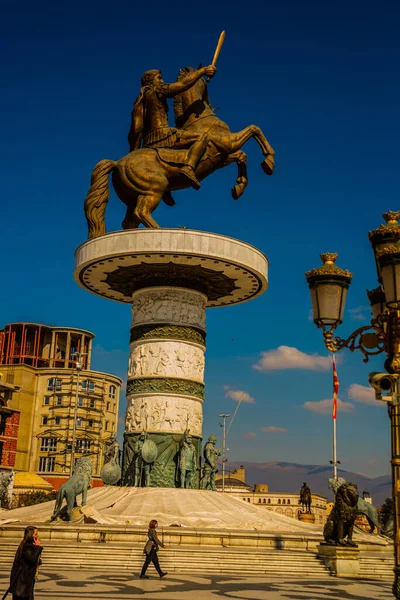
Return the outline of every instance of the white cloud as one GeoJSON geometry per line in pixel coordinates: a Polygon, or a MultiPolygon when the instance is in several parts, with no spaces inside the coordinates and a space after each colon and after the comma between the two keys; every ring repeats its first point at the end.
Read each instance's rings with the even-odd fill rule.
{"type": "Polygon", "coordinates": [[[385,403],[381,401],[377,401],[375,398],[375,393],[372,387],[360,385],[361,384],[351,384],[348,389],[348,398],[360,403],[368,405],[379,406],[383,406],[385,403]]]}
{"type": "MultiPolygon", "coordinates": [[[[319,401],[309,401],[305,402],[302,406],[307,410],[320,414],[332,414],[333,406],[333,398],[319,401]]],[[[342,412],[346,412],[348,413],[353,411],[354,405],[350,403],[341,401],[338,397],[337,402],[337,409],[338,415],[342,412]]]]}
{"type": "Polygon", "coordinates": [[[255,402],[254,398],[250,396],[248,392],[241,390],[239,390],[231,389],[230,386],[225,385],[224,390],[226,391],[225,396],[226,398],[230,398],[238,402],[240,401],[245,403],[254,404],[255,404],[255,402]]]}
{"type": "Polygon", "coordinates": [[[271,433],[284,433],[288,431],[287,429],[279,427],[273,426],[269,426],[265,427],[261,427],[260,429],[262,432],[271,433]]]}
{"type": "Polygon", "coordinates": [[[251,432],[242,433],[241,436],[242,437],[246,439],[253,439],[257,437],[257,434],[255,432],[249,431],[251,432]]]}
{"type": "Polygon", "coordinates": [[[356,307],[348,310],[349,315],[351,319],[358,321],[368,321],[369,319],[368,315],[370,310],[367,306],[360,305],[356,307]]]}
{"type": "Polygon", "coordinates": [[[327,371],[332,368],[332,359],[328,356],[321,356],[317,354],[308,354],[301,351],[294,347],[284,346],[279,346],[278,348],[261,353],[261,357],[258,363],[254,364],[253,368],[260,371],[280,370],[289,369],[304,369],[318,371],[327,371]]]}

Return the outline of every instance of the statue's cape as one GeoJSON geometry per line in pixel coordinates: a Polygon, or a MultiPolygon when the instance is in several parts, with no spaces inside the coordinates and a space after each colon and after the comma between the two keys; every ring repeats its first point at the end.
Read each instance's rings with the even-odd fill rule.
{"type": "Polygon", "coordinates": [[[142,87],[139,95],[135,101],[134,106],[132,112],[132,120],[131,127],[130,131],[128,135],[128,140],[130,148],[130,152],[139,149],[141,145],[143,135],[144,119],[144,97],[148,87],[142,87]]]}

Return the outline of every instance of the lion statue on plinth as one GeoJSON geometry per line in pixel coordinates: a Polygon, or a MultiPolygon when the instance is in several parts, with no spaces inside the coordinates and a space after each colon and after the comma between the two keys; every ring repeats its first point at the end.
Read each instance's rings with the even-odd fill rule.
{"type": "Polygon", "coordinates": [[[354,524],[358,513],[357,505],[359,496],[357,486],[351,482],[346,482],[337,489],[335,498],[335,502],[332,510],[324,527],[324,538],[327,543],[343,546],[350,546],[355,547],[358,545],[352,540],[354,524]],[[347,542],[345,539],[347,536],[347,542]]]}
{"type": "Polygon", "coordinates": [[[55,520],[59,516],[71,522],[72,518],[72,509],[77,505],[76,500],[78,495],[82,493],[82,501],[81,506],[86,506],[87,491],[90,487],[91,480],[93,469],[92,461],[87,457],[81,457],[76,462],[71,476],[60,488],[57,493],[54,510],[51,521],[55,520]],[[62,504],[64,497],[66,501],[66,506],[62,508],[62,504]]]}

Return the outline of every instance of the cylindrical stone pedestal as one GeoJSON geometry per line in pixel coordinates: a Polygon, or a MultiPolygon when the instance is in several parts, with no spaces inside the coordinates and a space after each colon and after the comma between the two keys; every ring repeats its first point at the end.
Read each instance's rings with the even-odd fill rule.
{"type": "MultiPolygon", "coordinates": [[[[199,292],[179,287],[160,286],[140,290],[133,293],[131,330],[127,390],[127,403],[124,446],[132,449],[141,432],[146,431],[158,447],[157,461],[150,473],[151,486],[174,487],[177,482],[177,465],[174,459],[179,450],[179,443],[184,432],[189,431],[193,438],[198,458],[201,453],[202,417],[202,406],[204,396],[205,309],[208,297],[199,292]]],[[[192,472],[192,487],[199,487],[199,471],[192,472]]]]}
{"type": "Polygon", "coordinates": [[[98,295],[114,300],[132,304],[132,317],[128,374],[122,483],[133,486],[134,448],[143,431],[157,447],[157,457],[150,468],[149,486],[179,487],[179,451],[184,432],[190,432],[196,449],[196,468],[192,473],[191,486],[199,487],[204,391],[205,309],[241,303],[261,295],[267,288],[267,259],[259,250],[243,242],[224,236],[199,231],[138,229],[104,235],[84,243],[76,251],[75,279],[81,286],[98,295]]]}

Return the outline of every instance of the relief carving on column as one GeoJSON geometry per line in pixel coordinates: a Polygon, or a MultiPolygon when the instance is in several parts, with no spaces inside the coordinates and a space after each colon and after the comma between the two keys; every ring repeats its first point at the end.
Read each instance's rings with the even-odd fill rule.
{"type": "Polygon", "coordinates": [[[147,343],[131,344],[131,351],[129,360],[128,373],[128,378],[137,377],[162,376],[184,378],[202,382],[204,381],[204,353],[202,349],[197,346],[180,342],[145,342],[147,343]]]}
{"type": "Polygon", "coordinates": [[[205,330],[205,310],[207,299],[203,294],[189,290],[168,288],[156,288],[150,289],[142,290],[133,294],[132,319],[132,327],[145,323],[161,323],[182,324],[200,328],[205,330]]]}
{"type": "Polygon", "coordinates": [[[188,429],[192,435],[202,436],[202,407],[201,403],[190,399],[161,396],[153,396],[132,398],[128,401],[128,405],[125,417],[125,432],[144,431],[178,432],[181,433],[188,429]]]}

